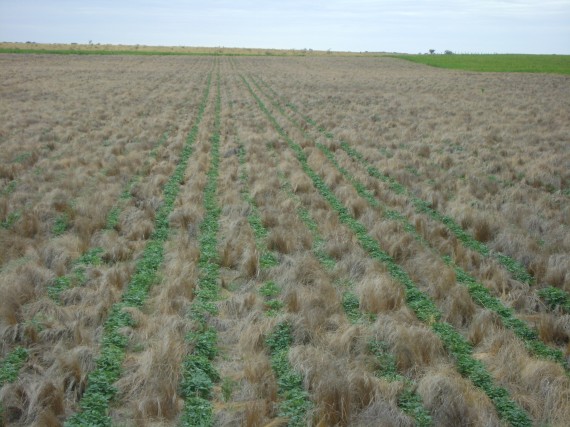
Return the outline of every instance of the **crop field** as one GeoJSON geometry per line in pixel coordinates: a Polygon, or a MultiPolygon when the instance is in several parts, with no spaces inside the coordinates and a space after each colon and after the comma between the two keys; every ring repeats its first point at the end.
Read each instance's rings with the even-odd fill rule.
{"type": "Polygon", "coordinates": [[[294,57],[27,55],[1,54],[0,59],[0,410],[4,426],[75,426],[567,426],[570,415],[570,78],[561,74],[490,74],[440,69],[389,57],[294,57]]]}
{"type": "Polygon", "coordinates": [[[522,72],[547,73],[570,74],[570,55],[535,55],[513,54],[439,54],[435,55],[395,55],[395,57],[415,62],[443,68],[468,70],[472,71],[491,72],[522,72]]]}

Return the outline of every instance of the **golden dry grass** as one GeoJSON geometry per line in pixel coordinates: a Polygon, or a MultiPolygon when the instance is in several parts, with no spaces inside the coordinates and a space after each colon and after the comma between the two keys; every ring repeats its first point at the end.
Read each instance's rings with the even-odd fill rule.
{"type": "MultiPolygon", "coordinates": [[[[394,261],[432,301],[447,322],[473,346],[473,355],[537,425],[563,426],[569,418],[570,381],[561,364],[534,356],[496,314],[477,303],[442,256],[447,255],[537,333],[538,339],[570,357],[570,315],[548,307],[535,290],[551,285],[570,292],[570,224],[569,79],[565,76],[486,74],[431,69],[391,58],[357,58],[326,56],[217,58],[205,56],[62,56],[1,54],[0,115],[0,222],[0,360],[20,346],[30,351],[16,379],[3,384],[0,393],[5,425],[60,425],[77,411],[99,353],[110,308],[123,297],[164,201],[164,187],[173,173],[196,115],[208,72],[214,69],[211,88],[220,74],[220,163],[216,199],[220,209],[216,264],[220,265],[218,312],[207,317],[206,324],[217,332],[218,355],[212,362],[220,377],[212,391],[213,425],[278,426],[288,422],[281,412],[284,399],[266,339],[282,321],[292,326],[287,362],[298,376],[311,404],[306,424],[317,426],[415,425],[398,398],[410,385],[437,426],[504,424],[490,398],[459,372],[455,360],[429,322],[420,321],[408,304],[405,290],[386,265],[372,259],[326,199],[320,196],[302,165],[243,83],[244,76],[284,132],[302,148],[307,164],[394,261]],[[497,260],[468,248],[442,223],[416,210],[408,195],[418,196],[452,219],[478,241],[517,260],[536,278],[533,286],[519,281],[497,260]],[[374,178],[339,146],[342,139],[358,150],[368,162],[409,189],[407,194],[396,194],[389,184],[374,178]],[[387,362],[370,352],[370,342],[383,342],[400,377],[391,380],[382,374],[387,362]],[[51,287],[64,275],[73,283],[54,299],[51,287]],[[353,319],[345,301],[347,292],[354,296],[361,317],[353,319]],[[83,255],[100,248],[100,260],[91,264],[77,264],[83,255]],[[415,230],[416,235],[384,211],[397,211],[415,230]],[[359,181],[379,204],[370,204],[353,184],[359,181]],[[336,136],[329,139],[302,117],[310,118],[336,136]],[[301,212],[313,217],[318,233],[309,229],[301,212]],[[268,281],[279,289],[271,298],[263,293],[268,281]],[[339,167],[334,166],[317,144],[328,147],[339,167]],[[277,265],[265,266],[267,252],[272,253],[277,265]],[[108,228],[109,214],[118,208],[116,221],[108,228]],[[62,232],[54,231],[64,217],[62,232]],[[322,263],[323,252],[332,264],[322,263]]],[[[200,288],[205,192],[211,163],[216,91],[212,89],[168,224],[169,232],[157,278],[143,306],[127,309],[134,323],[120,331],[128,341],[109,415],[117,425],[177,426],[185,403],[180,388],[183,360],[194,350],[186,335],[200,326],[190,314],[200,288]]]]}

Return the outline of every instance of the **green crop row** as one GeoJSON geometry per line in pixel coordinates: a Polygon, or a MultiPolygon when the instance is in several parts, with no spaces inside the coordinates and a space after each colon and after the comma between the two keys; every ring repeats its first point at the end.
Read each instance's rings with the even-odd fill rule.
{"type": "Polygon", "coordinates": [[[63,234],[68,228],[70,224],[69,223],[69,216],[67,213],[63,213],[56,217],[52,229],[52,234],[55,236],[59,236],[63,234]]]}
{"type": "Polygon", "coordinates": [[[422,427],[432,426],[433,422],[432,418],[424,407],[420,396],[415,392],[416,384],[406,377],[401,375],[397,371],[397,366],[395,357],[389,350],[388,343],[377,341],[372,341],[369,345],[369,350],[377,359],[379,368],[377,373],[379,377],[391,382],[398,381],[403,383],[404,387],[398,398],[398,406],[407,414],[414,418],[417,426],[422,427]]]}
{"type": "Polygon", "coordinates": [[[210,139],[211,145],[210,162],[204,194],[205,217],[200,225],[199,247],[200,247],[198,288],[190,312],[195,327],[193,331],[188,334],[187,340],[192,347],[192,351],[185,359],[182,369],[183,377],[180,389],[185,402],[180,422],[181,426],[208,426],[213,424],[213,407],[211,402],[214,384],[221,379],[212,362],[218,353],[217,340],[217,331],[207,323],[207,315],[217,315],[217,307],[215,302],[219,297],[219,290],[218,281],[219,277],[218,242],[219,219],[221,211],[217,201],[217,194],[220,158],[221,115],[220,77],[218,73],[215,108],[214,131],[210,139]]]}
{"type": "Polygon", "coordinates": [[[123,309],[131,307],[140,308],[144,303],[151,286],[158,280],[157,272],[163,260],[163,245],[169,235],[169,224],[168,217],[173,209],[175,200],[178,194],[180,185],[183,180],[188,160],[193,151],[193,147],[207,102],[210,88],[211,75],[207,81],[202,101],[194,124],[188,136],[180,157],[178,165],[163,189],[163,203],[155,218],[155,229],[135,267],[135,271],[120,302],[114,304],[105,323],[100,355],[97,360],[95,369],[88,376],[87,388],[80,401],[81,411],[68,419],[64,425],[69,426],[104,426],[111,425],[111,420],[108,414],[109,403],[117,391],[113,383],[119,378],[128,340],[120,331],[123,327],[134,326],[133,318],[123,309]]]}
{"type": "Polygon", "coordinates": [[[450,257],[446,256],[443,260],[455,270],[457,282],[467,287],[468,290],[474,301],[480,305],[498,314],[502,320],[503,324],[510,329],[522,340],[529,351],[539,357],[557,362],[569,373],[569,368],[568,363],[562,351],[550,347],[541,342],[537,332],[529,327],[525,322],[515,317],[512,309],[504,306],[501,301],[490,294],[489,290],[479,283],[471,276],[459,267],[453,263],[450,257]]]}
{"type": "MultiPolygon", "coordinates": [[[[493,297],[487,289],[453,262],[449,256],[445,256],[444,261],[455,269],[458,282],[467,287],[471,295],[476,303],[499,314],[505,326],[514,331],[517,336],[522,339],[526,347],[534,354],[540,357],[558,362],[568,371],[568,365],[563,353],[559,350],[551,348],[540,341],[537,333],[524,322],[514,317],[512,310],[504,306],[497,298],[493,297]]],[[[371,206],[383,208],[383,213],[386,218],[396,220],[403,224],[404,230],[410,233],[426,247],[439,254],[430,243],[420,236],[415,228],[404,216],[397,212],[383,207],[378,201],[365,187],[361,182],[356,179],[344,168],[339,165],[333,153],[323,144],[315,143],[335,167],[354,187],[359,195],[368,201],[371,206]]]]}
{"type": "MultiPolygon", "coordinates": [[[[421,399],[414,390],[415,386],[410,380],[403,376],[396,374],[394,356],[388,352],[387,348],[376,345],[371,345],[371,351],[378,359],[381,368],[378,372],[379,376],[389,381],[402,381],[404,384],[404,389],[398,399],[398,406],[407,414],[414,417],[418,426],[428,426],[432,425],[431,418],[423,406],[421,399]],[[380,349],[382,349],[382,357],[380,357],[380,349]],[[389,364],[385,363],[388,359],[391,363],[389,364]]],[[[318,259],[325,269],[333,268],[336,263],[333,259],[320,248],[324,244],[324,240],[318,231],[318,226],[308,210],[302,206],[300,200],[292,190],[289,183],[285,179],[283,175],[279,173],[282,183],[282,187],[299,205],[297,212],[299,217],[311,232],[313,236],[313,251],[318,259]]],[[[343,294],[341,303],[346,315],[350,322],[355,323],[368,320],[368,317],[361,312],[358,297],[350,290],[346,290],[343,294]]]]}
{"type": "Polygon", "coordinates": [[[121,194],[118,201],[112,209],[108,212],[105,229],[111,230],[116,228],[118,224],[120,215],[123,208],[127,201],[129,201],[132,197],[131,192],[134,186],[139,180],[140,177],[138,175],[130,179],[125,188],[121,194]]]}
{"type": "MultiPolygon", "coordinates": [[[[85,283],[87,279],[85,275],[85,266],[95,266],[103,264],[101,256],[103,252],[103,248],[94,248],[89,250],[75,261],[72,264],[74,268],[70,274],[57,277],[49,284],[47,292],[49,297],[56,301],[58,301],[62,291],[74,286],[81,286],[85,283]]],[[[131,193],[133,187],[138,181],[140,177],[137,175],[130,180],[119,197],[119,201],[115,205],[107,214],[106,224],[105,228],[109,230],[115,228],[118,223],[120,214],[125,202],[132,198],[131,193]]],[[[51,231],[56,235],[62,234],[67,228],[67,221],[60,221],[63,223],[56,227],[51,231]]],[[[155,146],[163,145],[168,136],[168,132],[165,132],[155,146]]]]}
{"type": "Polygon", "coordinates": [[[303,169],[312,181],[314,186],[323,197],[337,213],[341,222],[348,226],[355,234],[364,250],[375,260],[385,265],[391,276],[404,286],[406,293],[406,302],[420,320],[431,326],[455,359],[460,373],[470,379],[474,385],[481,388],[494,403],[500,417],[514,426],[530,426],[532,423],[527,413],[511,399],[507,390],[494,384],[491,376],[480,361],[473,358],[471,345],[451,325],[440,321],[441,314],[429,296],[417,288],[415,284],[403,269],[385,252],[381,249],[377,241],[370,237],[367,233],[366,227],[352,217],[342,203],[334,194],[319,175],[308,165],[307,157],[302,148],[292,140],[252,89],[246,80],[242,77],[244,82],[262,110],[278,132],[285,140],[295,154],[303,169]]]}
{"type": "MultiPolygon", "coordinates": [[[[120,196],[118,201],[108,214],[105,229],[110,230],[115,229],[118,224],[120,215],[123,208],[127,201],[129,201],[132,197],[131,191],[140,179],[140,175],[134,175],[129,181],[120,196]]],[[[169,129],[163,133],[161,137],[154,145],[150,153],[150,157],[156,158],[158,148],[164,145],[168,139],[169,133],[169,129]]]]}
{"type": "Polygon", "coordinates": [[[17,180],[15,179],[13,179],[4,186],[0,192],[0,196],[5,196],[10,194],[14,192],[17,186],[17,180]]]}
{"type": "Polygon", "coordinates": [[[269,317],[273,317],[280,313],[284,307],[284,303],[279,299],[275,298],[277,296],[281,293],[281,290],[276,283],[272,281],[268,281],[260,288],[259,292],[264,298],[264,304],[265,314],[269,317]]]}
{"type": "Polygon", "coordinates": [[[527,284],[532,284],[534,279],[522,264],[504,254],[490,250],[485,244],[477,240],[466,231],[450,217],[442,214],[434,209],[429,202],[412,195],[404,186],[391,177],[382,173],[365,159],[363,155],[343,141],[341,141],[340,146],[349,156],[361,164],[365,167],[369,175],[387,184],[391,191],[399,195],[404,195],[408,197],[416,208],[417,212],[426,214],[430,217],[446,226],[457,238],[465,247],[473,250],[486,257],[493,257],[499,261],[511,274],[513,278],[527,284]]]}
{"type": "Polygon", "coordinates": [[[276,325],[273,331],[266,339],[266,344],[270,351],[271,357],[271,365],[277,377],[279,392],[283,399],[280,404],[278,416],[288,418],[288,427],[303,427],[308,425],[306,417],[307,412],[311,409],[312,405],[311,401],[307,392],[304,388],[302,376],[294,371],[288,359],[288,352],[293,340],[291,330],[291,326],[288,322],[284,321],[276,325]]]}
{"type": "Polygon", "coordinates": [[[151,158],[156,158],[158,151],[158,150],[161,146],[165,144],[165,143],[168,139],[170,131],[168,130],[163,133],[161,137],[152,149],[150,153],[151,158]]]}
{"type": "Polygon", "coordinates": [[[21,212],[19,211],[11,211],[4,220],[0,222],[0,227],[6,229],[7,229],[11,228],[14,223],[21,217],[21,212]]]}

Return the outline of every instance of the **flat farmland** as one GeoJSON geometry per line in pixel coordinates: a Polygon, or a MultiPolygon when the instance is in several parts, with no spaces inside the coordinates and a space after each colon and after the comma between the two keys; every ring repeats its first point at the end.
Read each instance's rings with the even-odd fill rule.
{"type": "Polygon", "coordinates": [[[79,56],[2,54],[0,58],[0,410],[4,425],[239,426],[493,426],[568,425],[570,411],[570,77],[556,74],[483,73],[438,69],[390,57],[79,56]]]}

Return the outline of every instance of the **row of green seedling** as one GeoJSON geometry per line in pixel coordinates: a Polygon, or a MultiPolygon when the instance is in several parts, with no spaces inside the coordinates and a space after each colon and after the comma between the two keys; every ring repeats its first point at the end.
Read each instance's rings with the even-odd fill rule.
{"type": "Polygon", "coordinates": [[[288,418],[288,427],[303,427],[308,425],[307,418],[307,413],[312,408],[312,403],[307,392],[303,386],[303,380],[302,376],[294,371],[289,361],[288,356],[289,350],[293,342],[291,324],[287,321],[282,321],[275,326],[272,332],[266,339],[266,344],[269,349],[271,356],[271,366],[276,375],[279,388],[279,393],[283,400],[280,404],[278,416],[288,418]]]}
{"type": "Polygon", "coordinates": [[[217,195],[220,157],[221,115],[220,75],[218,71],[215,107],[214,130],[210,139],[211,146],[210,157],[210,167],[207,173],[207,180],[203,195],[205,215],[199,227],[200,232],[199,237],[200,256],[198,262],[199,272],[198,285],[190,311],[190,316],[193,322],[193,329],[186,338],[192,349],[183,362],[182,371],[182,379],[180,387],[181,395],[185,400],[183,412],[180,421],[181,426],[209,426],[213,424],[213,408],[212,401],[214,384],[221,379],[212,362],[218,354],[217,333],[216,329],[209,325],[207,321],[208,317],[217,315],[218,311],[216,302],[219,298],[219,272],[220,268],[218,250],[218,240],[219,220],[221,209],[217,201],[217,195]]]}
{"type": "Polygon", "coordinates": [[[495,385],[491,376],[483,364],[472,356],[472,348],[468,341],[449,324],[440,320],[442,315],[428,295],[420,290],[405,271],[395,262],[389,254],[382,250],[377,241],[368,235],[366,227],[354,218],[317,173],[309,166],[306,155],[301,147],[293,141],[267,108],[260,98],[256,95],[247,81],[242,79],[262,110],[278,132],[286,141],[288,145],[295,154],[302,168],[311,180],[317,190],[337,214],[342,223],[348,226],[356,236],[361,246],[369,255],[373,259],[385,266],[390,275],[404,287],[406,302],[420,320],[429,325],[440,338],[446,348],[455,359],[457,367],[460,373],[471,380],[474,385],[482,389],[493,402],[500,418],[514,426],[530,426],[532,423],[527,413],[515,402],[511,398],[506,389],[495,385]]]}
{"type": "Polygon", "coordinates": [[[114,304],[105,323],[101,345],[101,351],[96,363],[95,369],[88,375],[87,388],[80,401],[80,411],[66,421],[66,426],[104,426],[111,425],[111,420],[108,414],[110,402],[116,394],[117,390],[114,384],[119,378],[129,338],[120,333],[122,328],[134,326],[134,322],[130,314],[123,309],[130,308],[139,308],[143,306],[151,286],[158,281],[158,270],[163,261],[164,251],[163,246],[169,235],[169,223],[168,216],[172,212],[175,200],[180,190],[180,185],[184,180],[185,172],[189,158],[193,151],[193,147],[209,96],[211,74],[207,81],[202,100],[193,126],[188,136],[175,170],[163,188],[163,202],[155,217],[155,226],[154,231],[147,243],[140,258],[136,262],[135,271],[120,302],[114,304]]]}
{"type": "MultiPolygon", "coordinates": [[[[458,239],[466,247],[473,250],[486,257],[492,257],[496,259],[509,271],[513,278],[527,284],[532,284],[535,280],[522,264],[510,257],[497,251],[493,251],[485,244],[477,240],[466,231],[450,217],[442,214],[433,208],[430,203],[420,198],[415,196],[403,185],[394,178],[384,174],[365,159],[364,155],[354,148],[349,145],[346,141],[341,141],[340,146],[349,156],[365,167],[369,175],[387,184],[390,190],[399,195],[403,195],[409,198],[416,208],[418,212],[425,213],[433,219],[445,225],[458,239]]],[[[284,104],[300,116],[307,123],[314,127],[327,138],[331,140],[335,138],[333,134],[319,125],[311,118],[306,115],[301,113],[297,107],[289,101],[284,104]]]]}
{"type": "MultiPolygon", "coordinates": [[[[433,425],[431,417],[423,405],[421,398],[416,392],[416,384],[408,378],[397,373],[395,356],[390,351],[386,343],[374,341],[370,343],[369,349],[376,358],[380,367],[377,372],[378,377],[390,382],[398,381],[403,384],[403,389],[398,398],[398,405],[404,413],[414,418],[417,426],[425,427],[433,425]]],[[[318,229],[317,223],[306,208],[302,206],[301,200],[293,191],[289,183],[281,173],[282,189],[296,202],[298,216],[311,232],[313,239],[313,252],[325,270],[331,270],[336,264],[335,260],[326,253],[323,249],[325,242],[318,229]]],[[[352,291],[352,283],[348,283],[342,295],[342,306],[348,319],[352,323],[359,323],[366,324],[375,317],[369,313],[362,313],[358,298],[352,291]]]]}
{"type": "MultiPolygon", "coordinates": [[[[289,427],[303,426],[307,425],[307,412],[311,409],[312,405],[307,392],[304,388],[302,376],[295,372],[288,359],[289,349],[292,343],[291,326],[287,321],[281,321],[273,330],[265,341],[270,353],[271,365],[277,379],[280,400],[278,416],[287,418],[289,427]]],[[[281,299],[276,298],[282,291],[274,281],[268,281],[260,288],[259,292],[264,298],[264,308],[266,316],[273,317],[282,312],[284,305],[281,299]]],[[[258,249],[263,254],[270,254],[272,262],[259,266],[263,268],[269,268],[278,264],[278,259],[268,249],[264,242],[268,232],[257,213],[258,221],[250,221],[250,225],[256,237],[258,249]]],[[[257,212],[257,207],[249,194],[248,185],[248,178],[245,168],[245,147],[240,145],[239,157],[240,161],[240,180],[242,180],[242,196],[249,204],[252,212],[257,212]]]]}
{"type": "MultiPolygon", "coordinates": [[[[506,307],[496,298],[492,296],[488,290],[474,278],[454,263],[449,256],[444,256],[443,260],[455,270],[458,283],[466,286],[475,302],[484,307],[497,313],[501,318],[505,326],[512,330],[524,343],[527,349],[539,357],[558,362],[568,371],[568,365],[562,351],[549,347],[542,342],[536,332],[524,322],[514,316],[512,309],[506,307]]],[[[331,163],[351,184],[360,196],[364,198],[372,207],[382,210],[384,217],[402,223],[405,231],[411,234],[421,243],[436,254],[440,255],[436,249],[418,233],[414,226],[401,214],[381,205],[371,192],[347,170],[339,164],[334,155],[325,145],[315,142],[317,146],[331,163]]],[[[281,113],[299,128],[298,124],[276,105],[281,113]]]]}

